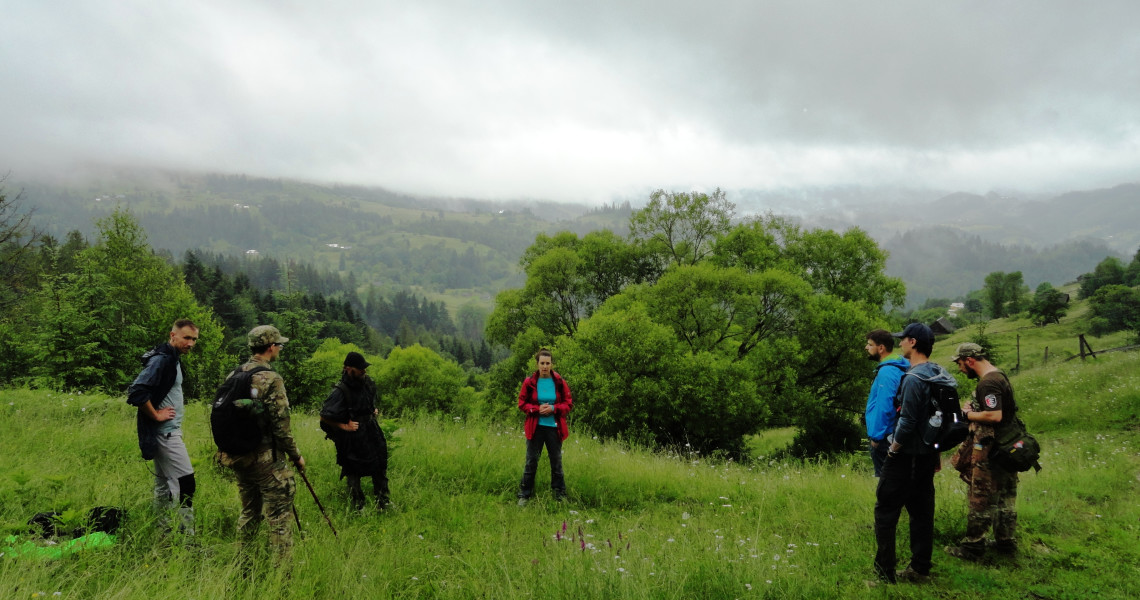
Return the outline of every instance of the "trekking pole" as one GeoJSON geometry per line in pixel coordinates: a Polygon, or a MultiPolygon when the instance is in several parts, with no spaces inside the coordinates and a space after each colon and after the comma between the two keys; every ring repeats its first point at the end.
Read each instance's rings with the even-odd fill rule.
{"type": "Polygon", "coordinates": [[[303,531],[296,508],[295,503],[290,507],[291,508],[297,527],[299,533],[303,534],[303,531]]]}
{"type": "Polygon", "coordinates": [[[310,492],[322,515],[325,519],[333,533],[335,538],[339,536],[331,520],[327,514],[321,502],[317,496],[304,470],[298,469],[298,471],[310,492]]]}

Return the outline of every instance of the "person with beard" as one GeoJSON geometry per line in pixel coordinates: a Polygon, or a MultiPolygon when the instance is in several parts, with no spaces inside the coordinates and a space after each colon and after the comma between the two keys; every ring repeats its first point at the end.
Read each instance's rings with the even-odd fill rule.
{"type": "Polygon", "coordinates": [[[182,387],[186,372],[179,356],[190,353],[199,337],[199,328],[190,319],[180,319],[174,322],[169,333],[169,340],[142,355],[143,368],[129,388],[127,402],[137,408],[137,425],[140,449],[145,460],[154,460],[154,504],[160,527],[167,528],[169,510],[177,506],[181,531],[188,535],[194,535],[193,497],[196,489],[194,470],[183,439],[181,426],[185,411],[184,397],[182,387]]]}
{"type": "Polygon", "coordinates": [[[868,355],[868,359],[876,362],[875,377],[869,393],[865,411],[865,420],[869,441],[869,450],[876,478],[880,477],[882,468],[887,456],[888,447],[887,436],[893,432],[897,417],[895,399],[901,378],[910,365],[902,356],[893,352],[894,339],[890,332],[882,329],[877,329],[867,333],[865,350],[868,355]]]}
{"type": "Polygon", "coordinates": [[[923,434],[932,401],[932,385],[957,386],[956,380],[948,371],[928,359],[934,344],[934,334],[927,325],[912,322],[902,332],[891,334],[899,340],[900,350],[911,366],[901,381],[898,394],[900,409],[894,433],[888,439],[890,446],[876,490],[876,503],[874,509],[874,529],[877,547],[873,565],[876,573],[882,581],[893,583],[900,581],[915,583],[929,583],[932,563],[935,499],[934,474],[940,466],[940,454],[934,447],[924,442],[923,434]],[[896,529],[904,507],[909,515],[911,560],[907,568],[896,573],[896,529]]]}
{"type": "Polygon", "coordinates": [[[1005,374],[992,364],[981,346],[974,343],[962,343],[951,358],[968,378],[978,380],[973,400],[963,404],[963,411],[970,424],[969,435],[953,458],[952,463],[968,486],[968,501],[969,509],[965,536],[958,545],[946,547],[946,551],[953,556],[967,560],[980,560],[985,553],[987,532],[992,528],[994,537],[993,549],[1009,555],[1017,552],[1015,533],[1017,523],[1016,504],[1018,473],[1003,469],[997,462],[989,459],[1004,428],[1017,426],[1017,409],[1011,384],[1005,374]]]}
{"type": "Polygon", "coordinates": [[[324,403],[320,415],[321,427],[335,444],[338,464],[341,468],[341,477],[346,479],[349,496],[354,509],[359,510],[365,506],[365,496],[361,486],[361,477],[371,477],[376,498],[376,507],[382,511],[389,503],[389,488],[387,474],[388,454],[386,440],[377,420],[376,389],[372,380],[365,372],[370,365],[360,353],[350,351],[344,360],[341,380],[336,384],[324,403]]]}

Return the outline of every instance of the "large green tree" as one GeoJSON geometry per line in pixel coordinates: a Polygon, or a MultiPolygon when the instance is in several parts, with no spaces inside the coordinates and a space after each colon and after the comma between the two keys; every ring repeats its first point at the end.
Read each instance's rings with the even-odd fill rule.
{"type": "Polygon", "coordinates": [[[1089,309],[1092,316],[1090,330],[1093,335],[1104,335],[1115,331],[1128,330],[1135,332],[1140,336],[1140,290],[1117,284],[1111,284],[1099,288],[1089,300],[1089,309]]]}
{"type": "Polygon", "coordinates": [[[512,397],[538,344],[554,346],[556,368],[568,378],[579,406],[574,417],[606,437],[620,437],[654,445],[677,445],[740,452],[744,435],[770,424],[847,423],[845,433],[812,446],[812,453],[851,450],[859,440],[853,417],[860,412],[867,385],[866,362],[857,350],[866,331],[881,325],[885,304],[901,304],[904,298],[903,283],[882,273],[887,255],[860,229],[837,232],[804,229],[779,218],[766,217],[731,226],[732,206],[719,191],[712,196],[656,192],[648,206],[632,215],[629,241],[612,236],[579,239],[574,234],[540,235],[521,261],[528,276],[524,289],[502,292],[486,328],[489,339],[511,345],[516,357],[491,370],[490,396],[512,397]]]}
{"type": "Polygon", "coordinates": [[[664,264],[691,265],[701,261],[711,254],[715,240],[730,229],[736,206],[727,200],[725,192],[717,188],[711,195],[700,192],[667,192],[659,189],[651,194],[648,205],[631,216],[630,233],[632,238],[645,241],[664,264]]]}
{"type": "Polygon", "coordinates": [[[1105,257],[1094,269],[1091,273],[1086,273],[1081,279],[1079,294],[1080,299],[1090,298],[1101,288],[1110,285],[1121,285],[1125,283],[1126,269],[1122,261],[1115,257],[1105,257]]]}
{"type": "Polygon", "coordinates": [[[1044,325],[1050,323],[1059,323],[1061,318],[1065,316],[1067,309],[1067,297],[1047,282],[1043,282],[1036,288],[1029,310],[1034,322],[1039,325],[1044,325]]]}
{"type": "Polygon", "coordinates": [[[1003,318],[1018,313],[1024,308],[1022,299],[1027,294],[1022,273],[1018,271],[1007,273],[996,271],[988,274],[985,279],[985,296],[986,304],[992,318],[1003,318]]]}
{"type": "MultiPolygon", "coordinates": [[[[20,208],[20,195],[9,197],[0,186],[0,311],[6,310],[17,302],[28,289],[28,283],[34,282],[36,273],[32,250],[40,234],[31,224],[31,213],[20,208]]],[[[0,176],[0,185],[4,183],[5,177],[0,176]]]]}
{"type": "Polygon", "coordinates": [[[198,304],[179,271],[154,254],[139,223],[126,210],[117,210],[97,222],[98,241],[77,255],[75,272],[52,278],[43,285],[38,304],[40,324],[36,341],[36,365],[34,374],[55,385],[70,388],[99,388],[111,391],[122,391],[140,368],[139,356],[147,349],[166,340],[166,333],[177,318],[191,318],[200,327],[200,338],[195,351],[188,359],[189,380],[186,385],[188,394],[194,396],[214,386],[223,367],[220,346],[221,328],[209,311],[198,304]]]}
{"type": "Polygon", "coordinates": [[[573,336],[581,319],[588,317],[607,299],[632,284],[655,279],[659,274],[646,246],[638,242],[625,240],[611,232],[603,230],[590,233],[581,238],[573,232],[561,232],[553,236],[540,233],[519,261],[528,278],[522,290],[506,290],[497,296],[495,309],[488,318],[486,333],[488,339],[509,347],[515,338],[529,327],[537,327],[552,338],[559,335],[573,336]]]}

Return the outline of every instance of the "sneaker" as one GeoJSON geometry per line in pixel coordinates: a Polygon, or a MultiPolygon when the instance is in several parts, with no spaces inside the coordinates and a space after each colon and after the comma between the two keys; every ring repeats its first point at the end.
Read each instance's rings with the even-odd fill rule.
{"type": "Polygon", "coordinates": [[[954,557],[969,561],[977,561],[981,560],[984,554],[984,549],[980,550],[970,546],[960,545],[948,546],[944,547],[945,552],[954,557]]]}
{"type": "Polygon", "coordinates": [[[912,567],[908,566],[907,568],[896,573],[896,580],[899,582],[918,584],[926,584],[931,582],[931,576],[928,574],[922,574],[914,570],[912,567]]]}
{"type": "Polygon", "coordinates": [[[529,498],[521,497],[518,500],[518,506],[521,507],[525,506],[529,503],[529,498]]]}

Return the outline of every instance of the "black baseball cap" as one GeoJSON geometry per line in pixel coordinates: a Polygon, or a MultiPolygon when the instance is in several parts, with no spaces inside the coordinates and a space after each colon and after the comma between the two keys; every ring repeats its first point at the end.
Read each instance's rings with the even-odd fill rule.
{"type": "Polygon", "coordinates": [[[927,325],[920,323],[911,323],[905,327],[903,331],[891,334],[893,337],[901,339],[909,338],[913,338],[920,344],[925,343],[934,344],[934,335],[931,329],[927,325]]]}

